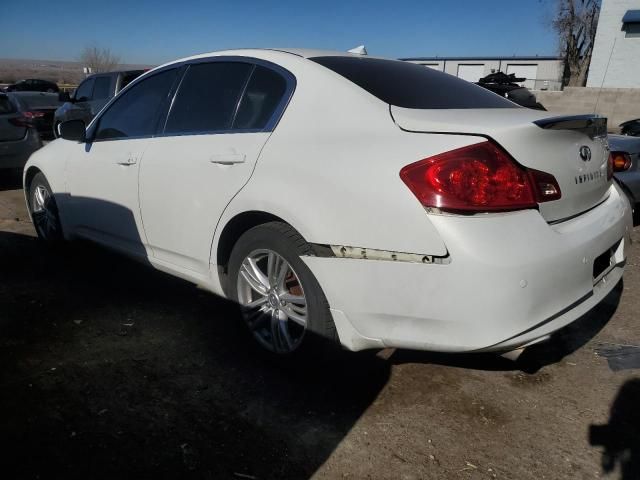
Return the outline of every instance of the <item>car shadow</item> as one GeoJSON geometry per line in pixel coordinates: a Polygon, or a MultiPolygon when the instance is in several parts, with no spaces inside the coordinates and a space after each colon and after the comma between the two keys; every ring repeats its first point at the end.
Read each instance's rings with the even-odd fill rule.
{"type": "Polygon", "coordinates": [[[634,480],[640,478],[640,379],[636,378],[627,381],[620,389],[611,407],[609,422],[604,425],[591,425],[589,431],[589,443],[596,447],[603,447],[601,462],[604,474],[610,474],[619,467],[621,480],[634,480]]]}
{"type": "Polygon", "coordinates": [[[15,190],[22,188],[22,169],[0,169],[0,191],[15,190]]]}
{"type": "Polygon", "coordinates": [[[376,397],[389,378],[390,364],[369,352],[357,354],[343,352],[319,363],[275,361],[258,350],[245,330],[236,305],[192,285],[110,252],[76,241],[64,249],[46,250],[36,238],[0,231],[0,431],[5,471],[21,472],[20,477],[117,478],[309,478],[322,465],[376,397]]]}
{"type": "Polygon", "coordinates": [[[512,371],[516,370],[533,374],[548,365],[560,362],[564,358],[584,346],[591,340],[604,328],[614,315],[619,305],[624,287],[622,278],[611,292],[596,306],[577,320],[564,328],[554,333],[549,340],[526,348],[516,361],[509,360],[494,353],[449,354],[413,351],[396,351],[390,359],[394,364],[409,363],[432,363],[461,368],[494,371],[512,371]]]}
{"type": "MultiPolygon", "coordinates": [[[[45,248],[35,237],[0,231],[0,435],[6,470],[21,472],[22,477],[119,478],[309,478],[321,467],[386,385],[393,365],[406,362],[438,363],[465,368],[496,370],[536,369],[560,359],[586,343],[608,322],[618,305],[622,284],[596,308],[542,346],[532,347],[521,358],[530,360],[516,364],[492,354],[448,355],[400,351],[385,360],[371,352],[338,352],[329,359],[313,362],[276,360],[264,354],[246,332],[237,305],[150,267],[144,262],[138,262],[78,241],[60,248],[45,248]]],[[[132,213],[119,205],[56,193],[58,204],[76,202],[77,222],[100,220],[127,234],[120,240],[135,254],[143,251],[132,213]]]]}

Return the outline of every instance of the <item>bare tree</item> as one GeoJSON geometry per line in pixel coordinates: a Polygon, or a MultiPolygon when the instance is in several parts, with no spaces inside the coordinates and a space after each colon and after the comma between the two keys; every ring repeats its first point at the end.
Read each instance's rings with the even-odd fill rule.
{"type": "Polygon", "coordinates": [[[98,73],[111,71],[115,69],[120,62],[120,57],[112,53],[110,49],[96,46],[89,46],[84,48],[79,58],[80,62],[82,62],[84,67],[90,67],[92,73],[98,73]]]}
{"type": "Polygon", "coordinates": [[[564,59],[563,85],[572,86],[585,86],[593,50],[601,3],[601,0],[555,0],[556,4],[555,16],[552,21],[552,26],[558,37],[560,51],[564,59]]]}

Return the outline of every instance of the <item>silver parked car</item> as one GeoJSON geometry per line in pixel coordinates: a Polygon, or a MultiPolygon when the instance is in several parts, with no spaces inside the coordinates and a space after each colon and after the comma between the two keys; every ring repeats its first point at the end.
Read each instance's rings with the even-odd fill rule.
{"type": "Polygon", "coordinates": [[[24,111],[16,100],[9,95],[0,92],[0,169],[22,169],[30,156],[33,152],[41,147],[42,143],[37,129],[34,124],[35,114],[32,112],[24,111]]]}

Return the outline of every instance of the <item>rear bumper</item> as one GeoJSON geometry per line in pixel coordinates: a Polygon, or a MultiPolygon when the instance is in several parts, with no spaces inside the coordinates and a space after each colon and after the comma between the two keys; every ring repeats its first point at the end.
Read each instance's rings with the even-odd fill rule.
{"type": "Polygon", "coordinates": [[[29,128],[24,138],[14,141],[6,141],[0,142],[0,169],[4,169],[23,168],[32,153],[41,147],[42,143],[36,129],[29,128]]]}
{"type": "Polygon", "coordinates": [[[353,350],[383,346],[454,352],[509,350],[530,343],[567,325],[588,311],[610,292],[622,276],[632,222],[629,204],[619,187],[615,185],[604,203],[580,216],[556,225],[548,225],[538,212],[532,210],[496,215],[466,217],[446,216],[429,216],[449,250],[451,263],[442,265],[354,259],[305,257],[306,262],[318,279],[329,301],[342,343],[353,350]],[[594,260],[615,245],[614,264],[603,277],[593,278],[594,260]]]}

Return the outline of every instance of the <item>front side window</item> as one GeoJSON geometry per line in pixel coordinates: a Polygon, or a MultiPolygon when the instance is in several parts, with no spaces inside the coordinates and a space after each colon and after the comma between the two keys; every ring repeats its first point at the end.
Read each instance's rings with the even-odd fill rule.
{"type": "Polygon", "coordinates": [[[92,100],[98,100],[105,99],[109,98],[111,89],[111,78],[107,76],[96,77],[93,91],[92,100]]]}
{"type": "Polygon", "coordinates": [[[236,62],[211,62],[191,65],[185,74],[175,98],[165,126],[165,134],[184,134],[230,130],[238,102],[252,68],[252,64],[236,62]]]}
{"type": "Polygon", "coordinates": [[[86,80],[82,83],[80,85],[76,90],[74,97],[76,101],[81,102],[87,101],[91,100],[91,96],[94,84],[95,78],[91,78],[86,80]]]}
{"type": "Polygon", "coordinates": [[[240,104],[233,126],[234,129],[261,129],[265,128],[285,93],[287,85],[285,80],[282,75],[270,69],[257,65],[254,70],[240,104]]]}
{"type": "Polygon", "coordinates": [[[153,75],[141,81],[134,85],[115,100],[99,119],[94,139],[99,140],[150,136],[156,133],[157,116],[165,101],[170,91],[176,76],[177,69],[171,69],[153,75]]]}

